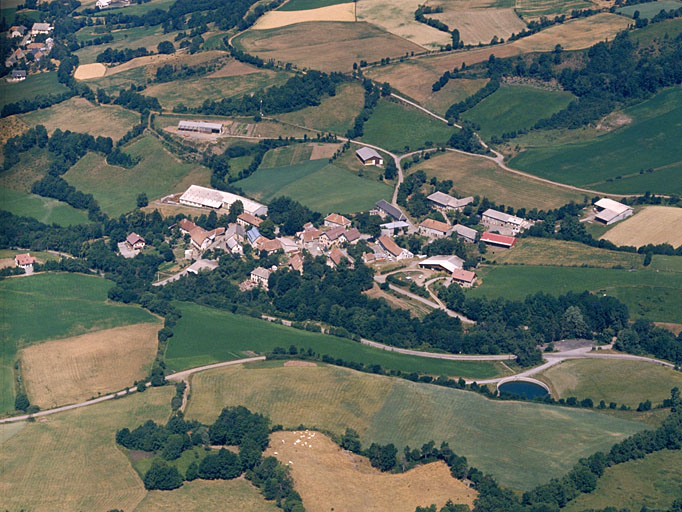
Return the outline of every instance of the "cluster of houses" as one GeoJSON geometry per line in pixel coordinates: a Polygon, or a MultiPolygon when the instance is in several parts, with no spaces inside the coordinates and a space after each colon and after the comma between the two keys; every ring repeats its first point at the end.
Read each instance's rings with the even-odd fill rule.
{"type": "MultiPolygon", "coordinates": [[[[10,39],[21,38],[18,48],[12,52],[10,56],[5,60],[5,66],[9,68],[14,66],[21,62],[26,60],[30,53],[33,61],[38,62],[48,54],[49,54],[54,45],[54,41],[51,37],[47,37],[44,41],[40,42],[36,40],[36,36],[43,35],[48,35],[52,32],[53,28],[49,23],[34,23],[30,29],[22,25],[15,25],[10,27],[8,34],[10,39]]],[[[26,72],[23,70],[14,70],[10,76],[9,80],[17,82],[22,81],[26,78],[26,72]]]]}

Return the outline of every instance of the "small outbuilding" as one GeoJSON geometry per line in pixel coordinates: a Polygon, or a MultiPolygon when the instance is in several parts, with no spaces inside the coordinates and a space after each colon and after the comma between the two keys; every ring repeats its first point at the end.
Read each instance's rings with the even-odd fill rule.
{"type": "Polygon", "coordinates": [[[136,250],[140,250],[144,248],[146,243],[144,238],[136,233],[132,231],[126,238],[126,243],[131,249],[136,250]]]}
{"type": "Polygon", "coordinates": [[[356,155],[361,162],[366,166],[371,165],[379,166],[383,165],[383,159],[379,153],[375,150],[371,148],[367,147],[362,147],[356,151],[356,155]]]}

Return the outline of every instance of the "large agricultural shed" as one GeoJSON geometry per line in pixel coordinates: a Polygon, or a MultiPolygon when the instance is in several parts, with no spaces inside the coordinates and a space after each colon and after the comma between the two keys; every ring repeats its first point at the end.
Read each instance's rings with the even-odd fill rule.
{"type": "Polygon", "coordinates": [[[609,225],[633,215],[633,208],[627,205],[618,202],[608,198],[603,198],[596,202],[594,206],[599,212],[594,219],[606,225],[609,225]]]}
{"type": "Polygon", "coordinates": [[[234,194],[196,185],[192,185],[182,195],[179,200],[181,204],[198,207],[205,207],[218,209],[224,206],[228,208],[237,201],[241,201],[245,212],[255,216],[266,216],[268,211],[268,207],[250,199],[234,194]]]}
{"type": "Polygon", "coordinates": [[[199,121],[190,121],[180,120],[177,129],[180,131],[186,131],[202,133],[213,134],[221,134],[223,131],[223,123],[214,123],[199,121]]]}

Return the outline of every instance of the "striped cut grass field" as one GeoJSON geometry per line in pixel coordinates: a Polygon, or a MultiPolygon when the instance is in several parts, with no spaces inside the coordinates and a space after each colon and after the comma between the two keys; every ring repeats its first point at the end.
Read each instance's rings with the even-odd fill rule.
{"type": "Polygon", "coordinates": [[[14,510],[24,509],[38,512],[60,510],[82,510],[105,511],[117,508],[132,511],[147,495],[142,482],[124,453],[115,445],[115,432],[123,427],[134,428],[147,419],[165,422],[170,414],[170,401],[175,391],[171,387],[149,389],[144,393],[136,393],[128,397],[50,416],[31,423],[0,445],[0,499],[3,509],[14,510]]]}
{"type": "Polygon", "coordinates": [[[682,222],[682,208],[659,206],[647,206],[631,217],[611,227],[601,238],[612,242],[617,245],[625,245],[638,247],[649,244],[661,244],[666,243],[676,247],[682,246],[682,230],[679,229],[682,222]]]}
{"type": "Polygon", "coordinates": [[[365,447],[371,442],[394,443],[400,451],[406,444],[416,448],[429,441],[447,441],[455,452],[468,458],[471,464],[494,475],[503,484],[518,489],[527,489],[563,474],[580,458],[610,446],[619,440],[642,429],[644,425],[589,411],[554,407],[532,403],[491,401],[478,394],[327,366],[263,368],[232,367],[202,372],[192,378],[192,395],[185,416],[204,422],[213,422],[222,408],[228,405],[241,405],[270,416],[273,422],[292,427],[302,424],[310,428],[342,434],[347,426],[357,430],[365,447]]]}

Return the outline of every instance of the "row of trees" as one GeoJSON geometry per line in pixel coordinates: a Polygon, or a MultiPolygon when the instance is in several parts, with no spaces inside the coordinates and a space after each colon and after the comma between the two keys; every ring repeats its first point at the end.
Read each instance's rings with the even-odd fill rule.
{"type": "Polygon", "coordinates": [[[148,51],[144,46],[136,49],[129,48],[119,49],[108,48],[96,56],[96,62],[101,63],[123,63],[138,57],[149,55],[148,51]]]}

